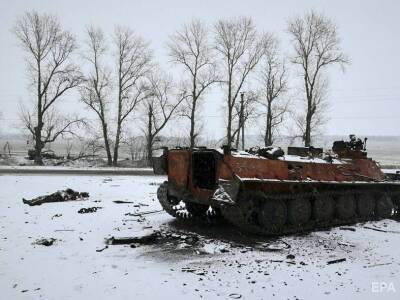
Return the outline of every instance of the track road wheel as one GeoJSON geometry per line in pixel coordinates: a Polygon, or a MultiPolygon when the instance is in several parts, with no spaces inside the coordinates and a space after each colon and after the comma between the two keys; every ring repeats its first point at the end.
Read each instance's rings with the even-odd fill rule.
{"type": "Polygon", "coordinates": [[[287,209],[286,205],[284,201],[279,199],[265,199],[265,203],[262,204],[258,213],[258,222],[267,233],[275,234],[273,233],[279,233],[284,226],[286,222],[287,218],[287,209]]]}
{"type": "Polygon", "coordinates": [[[157,197],[161,205],[165,211],[169,214],[174,217],[176,217],[176,212],[173,207],[179,203],[180,201],[178,198],[170,196],[168,193],[168,183],[166,180],[165,182],[161,184],[157,191],[157,197]]]}
{"type": "Polygon", "coordinates": [[[290,199],[288,202],[287,206],[288,222],[293,225],[302,225],[308,222],[311,216],[312,212],[311,205],[309,199],[305,198],[301,198],[299,199],[290,199]]]}
{"type": "Polygon", "coordinates": [[[336,201],[336,205],[338,217],[343,220],[348,220],[354,217],[356,210],[356,206],[355,199],[353,194],[345,194],[340,196],[339,196],[337,200],[336,201]]]}
{"type": "Polygon", "coordinates": [[[392,196],[392,200],[394,205],[395,211],[395,215],[398,219],[400,216],[400,193],[398,192],[393,195],[392,196]]]}
{"type": "Polygon", "coordinates": [[[206,215],[206,213],[209,207],[208,205],[204,205],[187,201],[189,202],[185,202],[185,205],[188,212],[194,216],[201,216],[206,215]]]}
{"type": "Polygon", "coordinates": [[[239,193],[238,199],[238,204],[240,208],[241,213],[245,222],[250,225],[257,225],[258,219],[259,206],[263,204],[266,200],[265,194],[261,191],[257,190],[244,190],[239,193]]]}
{"type": "Polygon", "coordinates": [[[375,211],[376,216],[380,218],[387,218],[391,216],[394,207],[393,202],[390,196],[386,193],[382,194],[381,194],[377,197],[375,211]]]}
{"type": "Polygon", "coordinates": [[[359,217],[364,218],[368,218],[373,216],[374,214],[375,207],[376,205],[374,196],[372,194],[368,194],[364,193],[366,194],[361,194],[356,197],[357,207],[357,213],[359,217]]]}
{"type": "Polygon", "coordinates": [[[313,213],[314,219],[318,222],[326,222],[332,220],[335,212],[335,203],[333,197],[328,195],[317,195],[314,200],[313,213]]]}

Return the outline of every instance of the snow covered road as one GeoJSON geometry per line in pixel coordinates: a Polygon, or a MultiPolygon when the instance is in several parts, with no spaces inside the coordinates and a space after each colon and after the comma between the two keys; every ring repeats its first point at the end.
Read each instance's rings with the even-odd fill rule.
{"type": "Polygon", "coordinates": [[[350,230],[335,229],[273,239],[254,237],[249,237],[226,224],[214,225],[179,224],[164,212],[145,215],[137,218],[136,213],[161,209],[156,198],[157,187],[165,178],[158,176],[109,176],[31,175],[0,175],[0,299],[231,299],[335,299],[339,298],[356,299],[400,299],[400,223],[390,220],[350,226],[350,230]],[[160,229],[171,237],[165,244],[160,243],[132,248],[128,245],[111,245],[105,248],[105,238],[113,236],[132,236],[160,229]],[[91,193],[89,200],[47,204],[31,207],[22,203],[22,197],[26,199],[68,188],[91,193]],[[35,241],[42,238],[52,238],[57,239],[52,246],[35,245],[35,241]],[[102,207],[93,213],[79,214],[80,208],[102,207]],[[343,258],[347,260],[332,264],[327,262],[343,258]],[[116,200],[134,202],[117,204],[116,200]],[[199,240],[188,242],[195,235],[199,240]]]}

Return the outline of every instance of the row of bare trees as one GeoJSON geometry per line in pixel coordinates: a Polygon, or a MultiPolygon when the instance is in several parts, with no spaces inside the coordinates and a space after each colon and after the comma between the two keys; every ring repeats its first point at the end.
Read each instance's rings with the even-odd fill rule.
{"type": "Polygon", "coordinates": [[[262,115],[265,122],[264,145],[272,145],[275,134],[287,115],[291,114],[306,146],[311,146],[312,135],[324,122],[324,111],[326,107],[327,79],[325,70],[328,66],[337,64],[343,67],[350,61],[341,50],[336,26],[331,20],[318,13],[312,11],[302,16],[296,16],[289,21],[288,27],[295,53],[289,59],[292,64],[299,67],[300,75],[303,81],[303,96],[300,97],[305,105],[299,110],[289,110],[290,103],[288,93],[289,87],[288,80],[287,61],[280,52],[278,38],[270,33],[259,33],[251,18],[243,17],[217,21],[213,29],[214,41],[210,41],[210,30],[202,21],[195,20],[188,24],[171,36],[168,44],[170,59],[183,67],[185,76],[182,80],[184,88],[190,93],[183,113],[190,121],[190,147],[195,146],[200,126],[196,126],[199,106],[207,89],[214,83],[220,83],[225,95],[225,107],[227,112],[225,144],[232,145],[235,140],[238,149],[240,138],[244,149],[244,126],[248,119],[262,115]],[[260,88],[254,91],[248,91],[245,98],[243,93],[244,85],[254,77],[258,78],[260,88]],[[263,114],[257,106],[262,106],[263,114]]]}
{"type": "Polygon", "coordinates": [[[124,138],[125,123],[133,117],[141,119],[146,124],[142,128],[146,143],[147,159],[151,159],[156,138],[172,118],[179,116],[189,119],[188,147],[196,147],[201,130],[201,112],[205,97],[215,84],[223,90],[226,113],[226,144],[239,146],[240,139],[243,147],[245,143],[245,125],[252,117],[263,121],[264,145],[271,145],[279,127],[291,112],[306,146],[310,146],[313,133],[323,120],[322,113],[326,103],[327,77],[326,69],[331,65],[337,64],[343,67],[349,60],[342,52],[336,26],[331,20],[318,13],[312,11],[302,16],[293,17],[287,25],[294,51],[292,56],[285,58],[279,46],[279,39],[273,34],[259,32],[251,18],[243,17],[220,20],[211,28],[199,20],[192,20],[170,36],[167,43],[168,55],[172,63],[182,69],[180,79],[176,81],[157,66],[148,42],[128,27],[116,27],[112,36],[108,38],[101,29],[91,26],[87,28],[85,46],[78,51],[84,57],[85,65],[79,68],[73,55],[77,49],[75,38],[62,28],[56,17],[29,11],[17,21],[14,31],[27,55],[28,71],[36,97],[34,109],[22,109],[22,118],[35,142],[35,162],[41,164],[41,151],[45,145],[68,133],[73,134],[75,125],[85,124],[85,120],[78,118],[60,118],[55,105],[70,90],[77,88],[82,102],[96,117],[108,164],[117,166],[120,146],[124,138]],[[289,99],[289,62],[299,71],[303,89],[302,98],[303,109],[289,109],[293,104],[289,99]],[[256,82],[256,88],[244,91],[251,82],[256,82]]]}

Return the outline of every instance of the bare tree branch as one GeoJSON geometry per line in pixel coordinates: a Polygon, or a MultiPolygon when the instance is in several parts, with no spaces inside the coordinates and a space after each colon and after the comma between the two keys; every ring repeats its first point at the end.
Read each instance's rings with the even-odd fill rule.
{"type": "Polygon", "coordinates": [[[342,51],[340,45],[340,39],[338,34],[336,25],[329,19],[314,11],[312,11],[301,17],[296,17],[289,21],[288,30],[292,37],[292,41],[294,46],[294,55],[292,59],[292,63],[300,66],[304,83],[306,106],[305,121],[300,123],[305,125],[303,137],[306,146],[310,146],[311,142],[312,128],[313,118],[320,118],[316,115],[318,108],[317,83],[321,81],[322,72],[330,65],[339,64],[342,68],[350,62],[348,58],[342,51]]]}
{"type": "Polygon", "coordinates": [[[14,27],[14,32],[20,43],[20,45],[27,55],[28,71],[32,85],[36,86],[36,95],[37,99],[35,107],[33,111],[36,115],[34,121],[33,113],[22,113],[22,120],[25,124],[30,123],[30,125],[25,125],[31,133],[33,127],[35,144],[35,163],[42,164],[41,152],[46,143],[53,142],[61,133],[51,130],[51,137],[48,136],[49,132],[45,133],[44,137],[42,132],[45,126],[49,127],[44,120],[52,120],[49,111],[59,101],[66,92],[78,86],[82,81],[82,76],[77,66],[70,62],[73,53],[76,47],[76,43],[74,37],[68,32],[63,30],[57,18],[47,14],[40,14],[33,11],[26,13],[18,19],[14,27]]]}
{"type": "Polygon", "coordinates": [[[131,30],[125,27],[116,27],[114,34],[114,43],[116,50],[115,54],[117,65],[117,91],[118,95],[117,100],[117,125],[114,149],[113,164],[117,166],[119,146],[121,138],[123,123],[126,119],[142,101],[146,99],[147,92],[146,77],[151,70],[152,64],[152,54],[146,41],[141,37],[137,35],[131,30]]]}
{"type": "Polygon", "coordinates": [[[286,93],[288,89],[287,74],[285,61],[281,58],[278,52],[278,39],[272,35],[267,35],[265,41],[264,48],[265,46],[265,55],[262,63],[262,67],[260,71],[261,91],[262,96],[259,103],[265,108],[265,131],[264,142],[265,146],[269,146],[273,144],[274,136],[278,128],[276,127],[283,122],[285,116],[288,111],[289,101],[282,98],[286,93]]]}
{"type": "Polygon", "coordinates": [[[256,67],[264,53],[263,40],[258,34],[251,18],[242,17],[234,19],[218,21],[215,25],[215,40],[216,50],[221,59],[221,67],[223,74],[223,82],[226,87],[228,116],[227,117],[227,142],[230,147],[233,140],[232,125],[234,116],[233,111],[239,93],[248,76],[256,67]]]}
{"type": "Polygon", "coordinates": [[[150,87],[148,96],[146,100],[143,104],[145,115],[145,122],[146,126],[145,133],[147,145],[147,159],[150,164],[152,160],[152,150],[157,137],[171,119],[175,116],[175,112],[182,102],[190,96],[176,91],[173,84],[172,78],[160,71],[152,73],[149,77],[150,87]]]}
{"type": "Polygon", "coordinates": [[[84,56],[90,65],[90,69],[80,90],[81,97],[81,101],[87,105],[87,107],[95,112],[100,121],[102,134],[104,143],[104,148],[106,152],[108,165],[112,165],[112,159],[107,114],[109,101],[108,99],[111,88],[110,72],[104,64],[105,56],[107,52],[107,41],[103,32],[99,29],[92,26],[87,28],[86,52],[84,56]]]}
{"type": "Polygon", "coordinates": [[[183,91],[190,93],[190,97],[187,97],[182,114],[186,116],[190,121],[190,147],[193,148],[196,143],[196,138],[199,132],[196,126],[197,111],[204,92],[214,83],[218,81],[213,50],[210,44],[206,26],[199,20],[193,19],[190,23],[186,24],[178,31],[171,35],[167,45],[171,61],[179,65],[183,66],[185,79],[183,91]]]}

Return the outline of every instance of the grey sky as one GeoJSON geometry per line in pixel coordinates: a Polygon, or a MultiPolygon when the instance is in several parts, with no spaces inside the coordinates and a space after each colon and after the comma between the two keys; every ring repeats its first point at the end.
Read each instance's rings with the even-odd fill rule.
{"type": "MultiPolygon", "coordinates": [[[[271,31],[276,33],[282,41],[282,50],[289,55],[291,50],[286,29],[287,20],[294,14],[301,14],[312,8],[322,12],[337,23],[344,51],[350,56],[352,63],[343,74],[339,68],[334,68],[330,73],[330,87],[329,100],[331,107],[328,115],[330,119],[326,127],[326,134],[342,134],[353,133],[372,135],[400,135],[400,83],[398,73],[400,69],[399,55],[400,51],[400,1],[348,1],[232,1],[188,1],[173,0],[165,1],[77,1],[73,0],[65,1],[10,1],[0,0],[0,109],[3,113],[2,127],[6,126],[6,131],[15,131],[17,120],[18,103],[28,99],[24,60],[22,51],[18,48],[16,39],[10,31],[17,17],[25,11],[30,9],[57,14],[65,28],[77,35],[78,41],[82,42],[85,26],[92,23],[111,33],[115,24],[127,25],[149,40],[158,60],[164,68],[168,69],[165,45],[168,35],[193,17],[199,18],[210,24],[220,18],[243,15],[253,17],[259,30],[271,31]]],[[[205,117],[204,133],[220,137],[224,132],[222,100],[216,85],[208,97],[203,110],[205,117]]],[[[66,103],[67,109],[76,108],[76,99],[70,97],[66,103]]],[[[292,76],[297,73],[292,69],[292,76]]]]}

